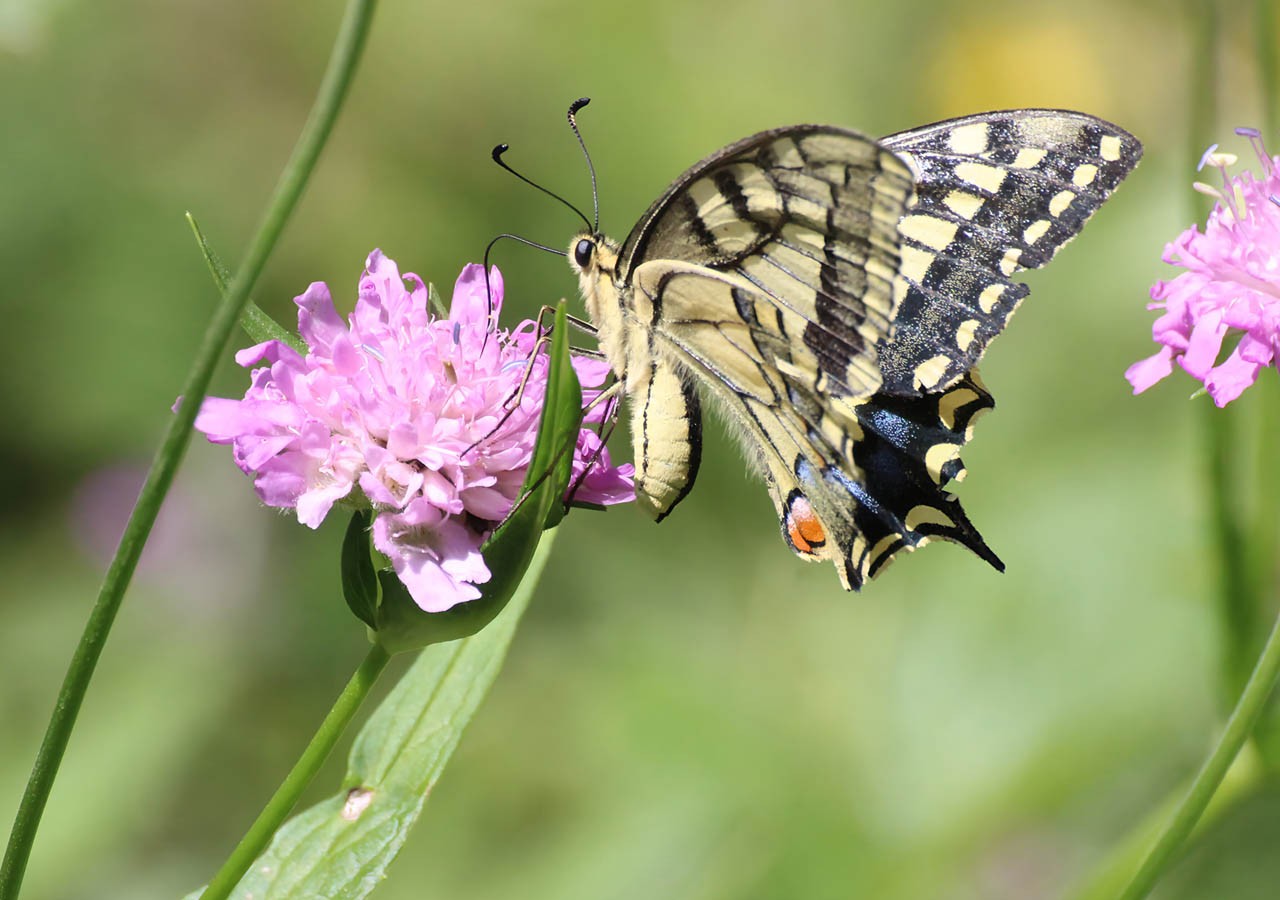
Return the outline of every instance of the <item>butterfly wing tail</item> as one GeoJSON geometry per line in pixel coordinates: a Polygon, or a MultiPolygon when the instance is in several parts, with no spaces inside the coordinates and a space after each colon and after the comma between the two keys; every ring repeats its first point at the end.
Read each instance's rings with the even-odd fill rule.
{"type": "Polygon", "coordinates": [[[959,452],[970,437],[975,420],[994,406],[994,400],[973,371],[945,391],[909,398],[879,394],[858,409],[865,437],[854,446],[853,462],[876,487],[874,504],[861,502],[855,516],[870,546],[858,569],[869,578],[879,573],[899,550],[912,550],[934,538],[960,543],[1001,572],[1005,567],[967,517],[960,503],[945,488],[950,481],[963,479],[965,471],[959,452]]]}
{"type": "Polygon", "coordinates": [[[960,544],[1001,572],[1005,567],[967,517],[960,503],[945,488],[950,481],[963,479],[965,472],[959,455],[977,417],[993,407],[994,401],[973,372],[945,391],[908,399],[878,394],[856,407],[861,436],[850,447],[850,467],[829,465],[819,470],[803,457],[797,459],[792,488],[786,496],[773,491],[785,540],[801,558],[834,562],[845,589],[854,590],[881,572],[900,552],[913,550],[937,538],[960,544]],[[861,476],[851,478],[845,468],[861,476]]]}

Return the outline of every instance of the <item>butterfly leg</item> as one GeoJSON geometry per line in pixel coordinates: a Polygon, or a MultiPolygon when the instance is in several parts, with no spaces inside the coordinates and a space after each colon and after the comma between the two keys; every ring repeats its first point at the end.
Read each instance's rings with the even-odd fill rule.
{"type": "MultiPolygon", "coordinates": [[[[502,405],[506,411],[490,432],[478,439],[463,451],[463,456],[469,453],[501,429],[520,406],[535,364],[539,356],[549,344],[551,336],[551,327],[545,323],[545,318],[555,315],[555,307],[543,306],[535,322],[535,332],[539,335],[524,365],[524,371],[520,380],[509,396],[505,398],[502,405]]],[[[595,335],[595,330],[587,321],[571,316],[566,316],[568,323],[588,334],[595,335]]],[[[588,348],[572,348],[573,355],[601,358],[600,351],[588,348]]]]}
{"type": "Polygon", "coordinates": [[[582,471],[569,487],[565,496],[565,508],[574,505],[574,497],[589,474],[599,461],[614,430],[617,420],[617,402],[623,384],[615,379],[584,407],[584,419],[597,408],[603,405],[605,410],[596,426],[596,434],[599,442],[595,450],[586,460],[582,471]]]}
{"type": "MultiPolygon", "coordinates": [[[[503,405],[509,409],[508,416],[511,408],[518,407],[521,400],[534,364],[539,354],[549,344],[552,328],[545,320],[554,316],[556,311],[554,307],[543,305],[536,319],[535,330],[539,336],[527,361],[524,374],[517,388],[504,401],[503,405]]],[[[570,325],[591,336],[595,336],[596,330],[590,323],[568,314],[565,319],[570,325]]],[[[575,355],[599,359],[603,358],[603,354],[597,349],[573,347],[570,351],[575,355]]]]}

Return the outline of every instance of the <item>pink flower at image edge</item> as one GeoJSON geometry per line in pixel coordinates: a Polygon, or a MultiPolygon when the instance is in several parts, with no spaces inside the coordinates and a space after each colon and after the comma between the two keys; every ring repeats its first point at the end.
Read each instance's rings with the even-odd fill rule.
{"type": "Polygon", "coordinates": [[[1254,383],[1262,369],[1275,365],[1280,352],[1280,177],[1275,160],[1266,153],[1256,131],[1240,128],[1237,133],[1251,138],[1262,166],[1262,178],[1249,171],[1230,177],[1225,169],[1235,160],[1211,147],[1201,162],[1220,170],[1225,184],[1221,191],[1198,184],[1198,188],[1219,198],[1202,233],[1194,224],[1164,249],[1163,261],[1187,270],[1170,280],[1158,282],[1151,288],[1149,308],[1164,310],[1153,326],[1153,339],[1162,346],[1156,354],[1129,367],[1125,374],[1136,395],[1172,373],[1174,361],[1201,383],[1219,408],[1226,405],[1254,383]],[[1238,333],[1238,342],[1224,360],[1219,361],[1225,340],[1238,333]]]}
{"type": "MultiPolygon", "coordinates": [[[[237,353],[237,363],[253,368],[250,386],[243,399],[207,398],[195,424],[214,443],[232,444],[234,462],[253,479],[258,497],[269,506],[294,509],[300,523],[317,528],[335,504],[358,489],[375,510],[373,546],[389,558],[417,605],[431,613],[477,598],[491,574],[478,548],[516,502],[532,454],[549,365],[544,353],[530,361],[537,341],[536,323],[526,320],[510,333],[495,327],[504,292],[500,272],[491,268],[488,290],[481,266],[467,265],[456,282],[448,319],[434,318],[428,311],[426,285],[414,274],[401,275],[395,263],[376,250],[369,256],[349,322],[338,316],[326,284],[316,282],[297,298],[299,331],[309,350],[304,357],[280,341],[268,341],[237,353]]],[[[631,465],[615,466],[593,430],[582,428],[574,457],[575,500],[603,505],[634,500],[631,465]]],[[[597,395],[609,369],[598,361],[574,357],[573,363],[587,398],[597,395]]]]}

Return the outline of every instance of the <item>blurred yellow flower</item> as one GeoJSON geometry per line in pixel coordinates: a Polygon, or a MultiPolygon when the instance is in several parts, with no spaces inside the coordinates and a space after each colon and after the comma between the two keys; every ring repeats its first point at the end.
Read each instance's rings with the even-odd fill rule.
{"type": "Polygon", "coordinates": [[[930,60],[921,89],[932,94],[931,105],[940,117],[983,109],[1038,107],[1109,109],[1113,92],[1108,80],[1096,29],[1073,19],[1038,16],[1034,19],[988,13],[977,19],[959,20],[938,32],[939,40],[930,60]]]}

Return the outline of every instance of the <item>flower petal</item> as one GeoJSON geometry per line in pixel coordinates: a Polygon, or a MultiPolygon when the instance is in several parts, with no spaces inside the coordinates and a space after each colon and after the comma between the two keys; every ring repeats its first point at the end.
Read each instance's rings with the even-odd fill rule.
{"type": "Polygon", "coordinates": [[[440,612],[481,595],[475,585],[487,582],[492,577],[478,549],[484,538],[452,520],[440,522],[430,529],[408,524],[405,517],[384,513],[375,518],[373,532],[374,546],[391,559],[395,571],[417,605],[427,612],[440,612]]]}
{"type": "Polygon", "coordinates": [[[339,316],[335,308],[327,285],[322,282],[311,283],[304,293],[294,299],[298,309],[298,326],[300,334],[313,353],[325,357],[330,357],[333,342],[348,333],[347,323],[339,316]]]}
{"type": "Polygon", "coordinates": [[[1173,372],[1173,351],[1169,346],[1164,346],[1155,354],[1130,366],[1125,372],[1125,377],[1131,385],[1135,395],[1144,391],[1173,372]]]}
{"type": "Polygon", "coordinates": [[[1168,374],[1172,360],[1202,382],[1219,407],[1225,405],[1255,381],[1262,367],[1272,365],[1280,344],[1280,200],[1280,165],[1265,154],[1257,135],[1250,138],[1263,167],[1260,174],[1248,171],[1233,176],[1227,172],[1227,154],[1208,159],[1228,180],[1203,229],[1193,224],[1164,247],[1163,262],[1184,269],[1175,278],[1158,281],[1151,289],[1152,308],[1165,309],[1153,327],[1153,338],[1165,348],[1154,356],[1130,367],[1125,375],[1138,393],[1168,374]],[[1220,364],[1224,339],[1242,332],[1238,345],[1220,364]]]}
{"type": "Polygon", "coordinates": [[[1222,323],[1222,311],[1215,309],[1202,316],[1193,327],[1187,349],[1179,361],[1183,368],[1196,379],[1203,380],[1215,362],[1221,350],[1222,342],[1228,327],[1222,323]]]}
{"type": "Polygon", "coordinates": [[[1225,407],[1230,401],[1238,398],[1243,391],[1255,382],[1262,366],[1248,361],[1241,356],[1239,346],[1223,363],[1213,368],[1204,379],[1205,388],[1219,408],[1225,407]]]}
{"type": "Polygon", "coordinates": [[[455,284],[450,307],[449,322],[484,325],[492,314],[495,320],[501,308],[504,287],[501,274],[496,267],[491,267],[487,288],[483,266],[475,264],[469,264],[464,267],[455,284]]]}

